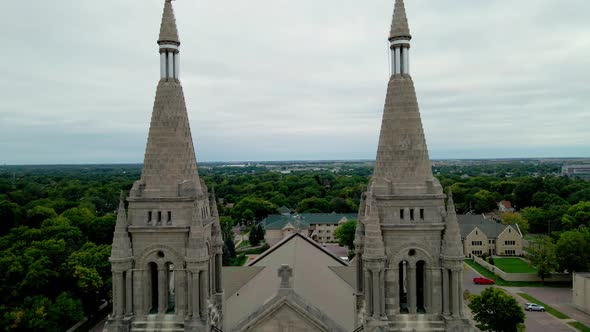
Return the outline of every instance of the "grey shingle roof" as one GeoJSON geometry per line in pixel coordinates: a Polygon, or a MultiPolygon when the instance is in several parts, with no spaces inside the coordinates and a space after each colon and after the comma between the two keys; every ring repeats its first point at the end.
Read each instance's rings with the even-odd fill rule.
{"type": "Polygon", "coordinates": [[[497,223],[492,220],[486,219],[479,215],[458,215],[459,229],[460,227],[461,237],[464,238],[472,232],[476,227],[480,229],[488,238],[497,238],[502,231],[504,231],[508,225],[504,225],[497,223]]]}
{"type": "Polygon", "coordinates": [[[356,220],[359,215],[355,214],[322,213],[303,213],[298,215],[270,215],[265,219],[262,222],[266,229],[281,229],[290,222],[294,225],[297,221],[297,217],[300,217],[301,227],[308,227],[312,224],[336,224],[345,217],[348,220],[356,220]]]}

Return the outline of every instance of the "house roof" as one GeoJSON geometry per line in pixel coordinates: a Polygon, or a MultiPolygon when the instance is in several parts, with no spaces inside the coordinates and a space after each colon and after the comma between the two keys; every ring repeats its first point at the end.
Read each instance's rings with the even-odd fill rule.
{"type": "Polygon", "coordinates": [[[321,213],[303,213],[296,215],[270,215],[262,221],[262,222],[266,229],[281,229],[289,222],[295,225],[299,217],[302,227],[307,227],[312,224],[336,224],[344,218],[347,220],[355,220],[358,218],[358,214],[321,213]]]}
{"type": "Polygon", "coordinates": [[[507,209],[511,209],[512,207],[512,205],[510,201],[506,200],[503,200],[498,203],[500,204],[506,208],[507,209]]]}
{"type": "Polygon", "coordinates": [[[482,215],[459,215],[457,216],[462,239],[464,238],[472,232],[476,227],[480,229],[488,238],[496,238],[509,226],[503,225],[492,220],[484,218],[482,215]]]}
{"type": "Polygon", "coordinates": [[[272,247],[270,248],[248,263],[248,266],[255,266],[259,262],[272,253],[290,241],[298,237],[299,237],[306,241],[318,249],[322,252],[334,259],[339,265],[344,266],[350,265],[334,254],[330,252],[315,241],[308,237],[299,233],[294,233],[286,237],[272,247]]]}

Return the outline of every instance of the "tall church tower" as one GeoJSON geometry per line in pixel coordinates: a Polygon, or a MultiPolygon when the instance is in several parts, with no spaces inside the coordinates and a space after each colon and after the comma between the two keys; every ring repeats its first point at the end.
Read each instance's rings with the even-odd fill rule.
{"type": "Polygon", "coordinates": [[[160,80],[157,88],[141,178],[135,182],[126,200],[129,204],[126,210],[124,196],[121,200],[111,254],[113,289],[113,310],[104,331],[209,331],[212,326],[221,326],[223,292],[221,284],[222,244],[218,213],[214,195],[209,193],[205,183],[199,178],[196,159],[182,87],[179,80],[180,44],[171,0],[166,0],[158,43],[160,58],[160,80]]]}
{"type": "Polygon", "coordinates": [[[432,331],[436,330],[459,331],[471,331],[463,312],[463,256],[460,235],[452,197],[446,197],[438,180],[433,176],[413,82],[410,72],[410,45],[411,37],[403,0],[396,0],[389,41],[391,50],[392,70],[387,92],[374,174],[361,203],[356,237],[358,302],[359,316],[365,331],[432,331]]]}

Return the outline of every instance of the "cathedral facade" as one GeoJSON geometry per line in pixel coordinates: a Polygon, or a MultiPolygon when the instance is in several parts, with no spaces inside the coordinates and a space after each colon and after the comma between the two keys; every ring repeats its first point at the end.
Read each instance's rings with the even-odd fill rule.
{"type": "Polygon", "coordinates": [[[438,180],[433,176],[409,63],[411,37],[403,0],[396,0],[390,36],[392,71],[387,92],[374,174],[360,204],[355,243],[357,255],[353,267],[330,254],[304,235],[294,234],[275,245],[246,267],[222,268],[222,240],[215,196],[200,179],[182,86],[179,79],[180,43],[171,0],[165,0],[159,39],[160,72],[141,177],[133,186],[128,195],[121,198],[111,254],[113,289],[113,310],[104,329],[108,332],[147,331],[360,331],[471,331],[472,327],[465,317],[463,299],[463,256],[460,233],[451,193],[445,194],[438,180]]]}

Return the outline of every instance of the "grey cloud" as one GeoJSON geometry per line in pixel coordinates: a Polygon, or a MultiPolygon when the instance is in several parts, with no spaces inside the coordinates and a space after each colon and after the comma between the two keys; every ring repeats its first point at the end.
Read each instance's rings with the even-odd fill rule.
{"type": "MultiPolygon", "coordinates": [[[[388,75],[387,39],[394,0],[376,0],[366,3],[350,0],[309,0],[199,1],[177,0],[175,4],[182,45],[181,74],[199,160],[230,160],[364,158],[375,157],[388,75]]],[[[590,149],[588,77],[590,73],[590,29],[586,17],[590,4],[584,0],[557,2],[551,0],[491,1],[453,0],[447,1],[405,0],[413,38],[411,66],[432,158],[452,157],[588,156],[590,149]]],[[[53,1],[8,1],[0,14],[0,36],[8,49],[0,53],[0,163],[142,162],[159,68],[156,42],[163,1],[153,0],[53,1]]]]}

